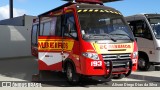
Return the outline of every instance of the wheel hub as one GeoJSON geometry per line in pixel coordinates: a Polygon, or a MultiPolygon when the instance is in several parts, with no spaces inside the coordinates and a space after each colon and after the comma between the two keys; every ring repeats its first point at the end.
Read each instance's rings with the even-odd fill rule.
{"type": "Polygon", "coordinates": [[[145,60],[143,58],[140,58],[138,62],[139,67],[143,68],[143,66],[144,68],[146,63],[145,60]]]}
{"type": "Polygon", "coordinates": [[[68,67],[67,74],[67,78],[71,80],[72,78],[72,71],[70,67],[68,67]]]}

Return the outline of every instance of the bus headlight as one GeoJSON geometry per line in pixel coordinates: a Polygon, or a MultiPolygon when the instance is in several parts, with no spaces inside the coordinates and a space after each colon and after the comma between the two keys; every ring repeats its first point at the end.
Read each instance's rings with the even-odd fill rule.
{"type": "Polygon", "coordinates": [[[95,60],[99,60],[98,54],[97,53],[93,53],[85,52],[87,53],[83,53],[82,55],[88,58],[95,60]]]}
{"type": "Polygon", "coordinates": [[[132,57],[132,59],[134,59],[138,57],[138,52],[133,52],[132,57]]]}

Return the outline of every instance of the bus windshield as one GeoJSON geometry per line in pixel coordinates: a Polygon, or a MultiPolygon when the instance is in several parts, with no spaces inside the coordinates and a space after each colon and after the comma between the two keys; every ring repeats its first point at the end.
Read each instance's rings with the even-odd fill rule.
{"type": "Polygon", "coordinates": [[[159,39],[160,39],[160,18],[150,18],[149,21],[150,23],[156,38],[159,39]]]}
{"type": "Polygon", "coordinates": [[[124,40],[128,39],[130,40],[134,40],[134,37],[129,27],[126,23],[121,15],[117,14],[102,12],[80,12],[82,13],[78,13],[79,17],[79,19],[81,27],[81,31],[83,38],[83,39],[88,40],[97,40],[95,39],[103,40],[107,40],[105,39],[110,40],[108,39],[113,40],[124,40]]]}

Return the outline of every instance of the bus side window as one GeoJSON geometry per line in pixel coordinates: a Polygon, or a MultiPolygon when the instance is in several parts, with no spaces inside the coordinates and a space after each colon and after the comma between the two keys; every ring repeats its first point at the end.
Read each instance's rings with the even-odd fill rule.
{"type": "Polygon", "coordinates": [[[147,24],[144,20],[138,20],[136,21],[131,21],[130,24],[129,24],[133,31],[134,36],[136,37],[140,37],[152,40],[152,36],[149,28],[147,24]]]}
{"type": "Polygon", "coordinates": [[[37,45],[37,40],[38,42],[37,38],[38,40],[38,25],[33,25],[32,32],[32,45],[37,45]]]}
{"type": "MultiPolygon", "coordinates": [[[[40,35],[43,36],[55,36],[56,34],[57,18],[58,17],[52,17],[48,19],[50,20],[49,21],[41,23],[40,30],[40,35]]],[[[45,16],[44,18],[46,18],[45,16]]]]}
{"type": "Polygon", "coordinates": [[[46,22],[45,21],[44,26],[43,36],[49,36],[50,35],[51,27],[51,22],[46,22]]]}
{"type": "Polygon", "coordinates": [[[40,25],[40,35],[43,35],[44,25],[42,22],[40,25]]]}
{"type": "Polygon", "coordinates": [[[77,33],[76,26],[73,13],[69,13],[67,14],[66,15],[66,21],[65,19],[66,24],[64,32],[64,36],[73,37],[71,38],[77,39],[77,33]]]}
{"type": "Polygon", "coordinates": [[[50,36],[55,36],[56,26],[57,21],[57,17],[52,17],[51,24],[50,36]]]}
{"type": "Polygon", "coordinates": [[[55,29],[56,27],[55,31],[55,35],[58,36],[62,36],[61,31],[61,16],[58,16],[57,19],[55,29]]]}

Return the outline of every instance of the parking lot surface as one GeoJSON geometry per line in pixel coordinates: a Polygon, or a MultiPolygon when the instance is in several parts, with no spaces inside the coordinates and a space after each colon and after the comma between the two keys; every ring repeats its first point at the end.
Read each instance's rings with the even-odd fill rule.
{"type": "MultiPolygon", "coordinates": [[[[29,89],[29,88],[41,90],[44,90],[45,88],[50,89],[56,88],[58,90],[63,90],[61,89],[70,90],[76,90],[73,88],[80,89],[87,89],[98,90],[99,88],[104,89],[108,88],[112,90],[117,90],[118,87],[120,90],[129,88],[132,90],[133,89],[137,89],[144,88],[147,90],[148,90],[151,88],[154,90],[160,89],[160,83],[159,85],[160,79],[160,73],[159,71],[155,71],[155,67],[152,66],[149,71],[137,71],[132,73],[129,77],[121,79],[113,79],[109,82],[104,80],[100,81],[96,81],[89,78],[90,79],[85,79],[82,81],[81,81],[79,85],[75,86],[74,87],[68,84],[63,73],[57,72],[47,72],[47,77],[44,78],[41,82],[39,81],[35,82],[37,83],[41,83],[42,87],[35,88],[31,87],[22,87],[25,89],[29,89]],[[151,82],[153,86],[147,87],[142,86],[138,86],[136,87],[132,86],[133,83],[137,83],[141,84],[148,83],[148,84],[151,82]],[[128,86],[118,86],[118,84],[128,84],[128,86]],[[158,86],[154,86],[154,83],[158,85],[158,86]],[[131,86],[133,88],[130,88],[131,86]],[[157,81],[156,83],[154,82],[157,81]],[[68,88],[63,88],[66,87],[68,88]],[[158,81],[158,84],[157,83],[158,81]]],[[[23,57],[25,58],[20,58],[4,59],[0,59],[0,81],[3,82],[11,81],[14,82],[18,81],[21,82],[31,82],[34,80],[36,80],[36,77],[38,73],[38,66],[36,58],[32,57],[23,57]]],[[[0,90],[2,89],[5,90],[5,88],[17,90],[17,88],[13,87],[12,88],[4,87],[0,87],[0,90]]]]}

